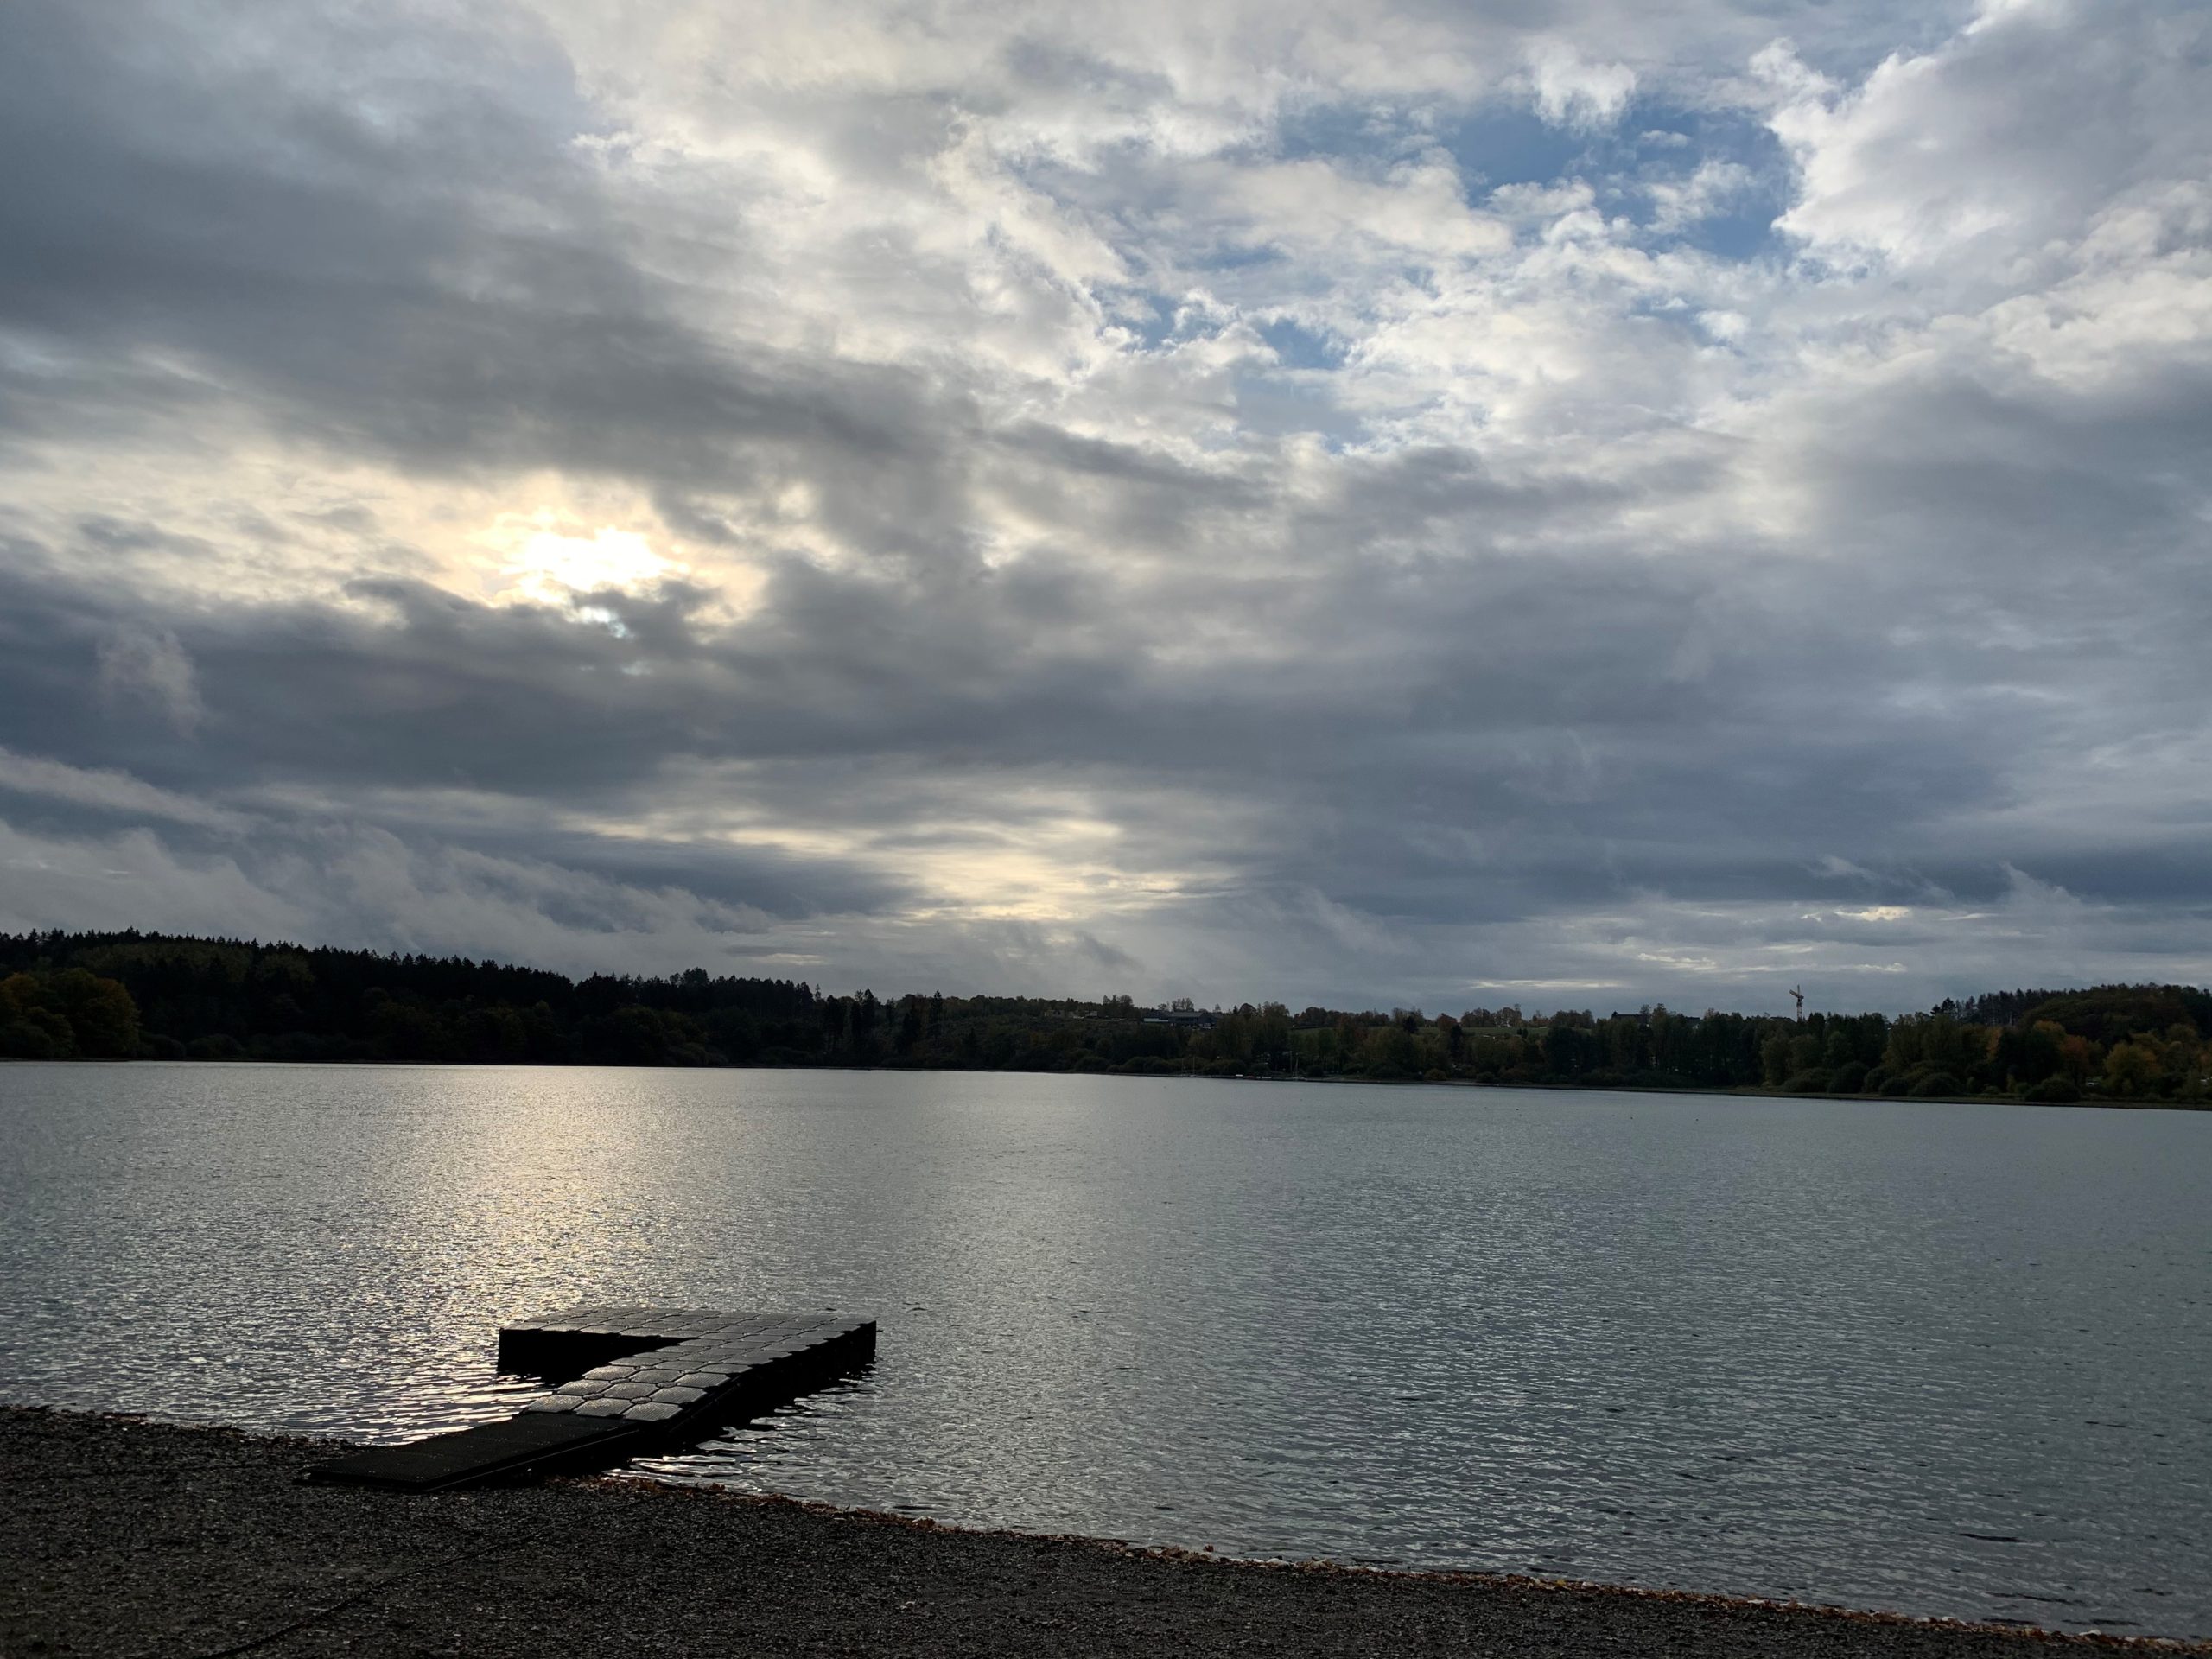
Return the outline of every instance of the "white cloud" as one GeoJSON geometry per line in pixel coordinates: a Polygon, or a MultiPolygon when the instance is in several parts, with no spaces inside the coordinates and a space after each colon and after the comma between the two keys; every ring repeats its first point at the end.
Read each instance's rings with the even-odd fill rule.
{"type": "Polygon", "coordinates": [[[1611,125],[1620,117],[1636,91],[1638,77],[1627,64],[1586,61],[1571,44],[1548,40],[1529,53],[1529,70],[1537,110],[1548,123],[1586,131],[1611,125]]]}
{"type": "Polygon", "coordinates": [[[1654,206],[1653,227],[1664,233],[1692,229],[1704,220],[1729,210],[1754,184],[1754,173],[1740,162],[1715,157],[1705,157],[1686,180],[1656,181],[1648,188],[1654,206]]]}
{"type": "Polygon", "coordinates": [[[1931,51],[1892,54],[1859,86],[1841,89],[1804,71],[1785,50],[1764,54],[1759,64],[1780,95],[1771,124],[1794,156],[1802,183],[1781,226],[1828,260],[1877,259],[1894,267],[1926,271],[1956,293],[2034,282],[2055,253],[2063,259],[2110,206],[2141,193],[2200,181],[2212,150],[2212,119],[2202,94],[2202,54],[2212,31],[2200,12],[2131,0],[2094,8],[2047,0],[1986,4],[1971,25],[1931,51]]]}

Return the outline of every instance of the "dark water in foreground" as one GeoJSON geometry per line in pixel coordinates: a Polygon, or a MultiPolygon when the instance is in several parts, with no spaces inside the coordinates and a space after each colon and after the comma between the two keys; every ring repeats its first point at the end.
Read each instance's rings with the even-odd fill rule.
{"type": "Polygon", "coordinates": [[[388,1440],[505,1413],[531,1390],[490,1376],[493,1329],[502,1318],[575,1300],[854,1307],[884,1321],[875,1373],[661,1468],[745,1487],[974,1522],[1394,1565],[1504,1569],[2152,1634],[2212,1637],[2212,1115],[999,1076],[370,1068],[0,1065],[0,1397],[388,1440]]]}

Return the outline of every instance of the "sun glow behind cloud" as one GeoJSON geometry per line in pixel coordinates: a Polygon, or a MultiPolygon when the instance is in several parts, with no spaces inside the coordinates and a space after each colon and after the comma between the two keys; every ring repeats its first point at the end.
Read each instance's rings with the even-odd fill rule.
{"type": "Polygon", "coordinates": [[[635,592],[683,572],[681,568],[654,552],[645,535],[604,525],[584,534],[570,530],[555,515],[541,512],[517,522],[510,518],[484,539],[503,554],[495,575],[506,599],[562,605],[575,595],[611,590],[635,592]]]}

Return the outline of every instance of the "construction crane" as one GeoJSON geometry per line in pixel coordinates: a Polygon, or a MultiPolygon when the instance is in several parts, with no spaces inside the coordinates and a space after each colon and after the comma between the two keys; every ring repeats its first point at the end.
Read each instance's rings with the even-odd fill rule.
{"type": "Polygon", "coordinates": [[[1789,993],[1795,1000],[1797,1020],[1802,1022],[1803,1016],[1802,1010],[1804,996],[1801,988],[1793,988],[1789,993]]]}

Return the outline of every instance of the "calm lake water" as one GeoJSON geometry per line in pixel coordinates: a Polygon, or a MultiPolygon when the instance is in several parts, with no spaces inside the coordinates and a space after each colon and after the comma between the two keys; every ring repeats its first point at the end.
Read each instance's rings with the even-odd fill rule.
{"type": "Polygon", "coordinates": [[[575,1300],[852,1308],[883,1321],[873,1375],[655,1468],[687,1478],[976,1523],[1398,1566],[1500,1569],[2176,1637],[2212,1631],[2212,1114],[1008,1076],[667,1071],[0,1065],[0,1398],[389,1440],[506,1413],[533,1389],[490,1370],[499,1320],[575,1300]]]}

